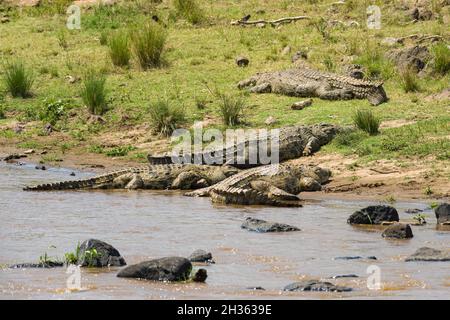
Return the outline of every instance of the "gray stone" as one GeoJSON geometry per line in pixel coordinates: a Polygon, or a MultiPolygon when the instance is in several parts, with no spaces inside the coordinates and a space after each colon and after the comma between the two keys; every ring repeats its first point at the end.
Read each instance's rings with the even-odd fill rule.
{"type": "Polygon", "coordinates": [[[188,258],[191,262],[210,263],[214,263],[214,261],[211,253],[204,250],[199,250],[201,249],[194,251],[188,258]]]}
{"type": "Polygon", "coordinates": [[[294,226],[279,223],[256,219],[248,217],[245,222],[241,225],[241,228],[256,232],[262,233],[273,232],[283,232],[300,231],[300,229],[294,226]]]}
{"type": "Polygon", "coordinates": [[[382,236],[382,237],[387,238],[404,239],[408,239],[413,237],[412,229],[411,228],[409,224],[403,224],[397,223],[390,226],[383,231],[382,236]]]}
{"type": "Polygon", "coordinates": [[[415,253],[408,257],[405,261],[409,262],[410,261],[428,261],[433,262],[450,261],[450,253],[446,253],[440,250],[435,249],[427,247],[423,247],[419,249],[418,249],[415,253]]]}
{"type": "Polygon", "coordinates": [[[159,281],[183,281],[188,280],[192,269],[192,264],[188,259],[180,257],[166,257],[164,258],[156,259],[129,266],[120,271],[117,276],[125,278],[135,278],[159,281]]]}
{"type": "Polygon", "coordinates": [[[398,213],[396,209],[392,207],[383,205],[378,205],[376,206],[369,206],[355,212],[348,218],[347,223],[352,224],[376,224],[378,225],[385,221],[394,221],[399,222],[399,217],[398,213]]]}
{"type": "Polygon", "coordinates": [[[437,223],[440,224],[450,224],[450,204],[448,203],[441,203],[435,210],[435,214],[437,219],[437,223]]]}
{"type": "Polygon", "coordinates": [[[317,280],[306,280],[304,281],[296,282],[289,285],[284,288],[284,291],[310,291],[333,292],[347,292],[352,291],[352,288],[340,286],[337,286],[329,282],[325,282],[317,280]]]}
{"type": "Polygon", "coordinates": [[[77,264],[82,266],[97,267],[120,266],[126,265],[124,258],[120,255],[119,251],[109,244],[99,240],[95,239],[90,239],[85,241],[81,244],[79,249],[80,255],[77,264]],[[92,254],[94,249],[98,254],[92,254]]]}

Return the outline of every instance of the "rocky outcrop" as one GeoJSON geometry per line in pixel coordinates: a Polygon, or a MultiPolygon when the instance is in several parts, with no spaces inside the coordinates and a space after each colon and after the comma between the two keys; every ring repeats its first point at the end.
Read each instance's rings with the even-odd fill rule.
{"type": "Polygon", "coordinates": [[[146,261],[133,265],[127,267],[120,271],[117,276],[124,278],[133,278],[150,280],[161,281],[184,281],[188,280],[192,269],[192,264],[188,259],[180,257],[167,257],[163,258],[146,261]]]}
{"type": "Polygon", "coordinates": [[[375,206],[369,206],[355,212],[348,218],[347,222],[350,224],[374,224],[378,225],[386,221],[395,222],[399,222],[399,217],[398,213],[396,209],[392,207],[383,205],[379,205],[375,206]]]}
{"type": "Polygon", "coordinates": [[[426,65],[429,61],[431,57],[430,53],[427,47],[423,46],[419,46],[415,46],[406,48],[392,50],[387,56],[399,69],[411,69],[415,71],[415,72],[419,72],[424,69],[426,65]]]}
{"type": "Polygon", "coordinates": [[[294,226],[279,223],[275,222],[271,222],[263,220],[256,219],[249,217],[248,217],[245,222],[241,225],[241,228],[256,232],[262,233],[275,232],[283,232],[300,231],[300,229],[294,226]]]}
{"type": "Polygon", "coordinates": [[[440,224],[449,224],[450,226],[450,204],[448,203],[441,203],[435,210],[435,214],[437,219],[437,223],[440,224]]]}
{"type": "Polygon", "coordinates": [[[195,251],[188,257],[189,261],[193,262],[206,263],[215,263],[214,261],[211,253],[203,250],[201,250],[200,249],[195,251]]]}
{"type": "Polygon", "coordinates": [[[303,281],[297,282],[291,284],[287,286],[282,290],[287,291],[311,291],[332,292],[347,292],[352,291],[352,288],[340,286],[337,286],[329,282],[325,282],[317,280],[307,280],[303,281]]]}
{"type": "Polygon", "coordinates": [[[412,229],[411,228],[409,224],[402,224],[398,223],[392,225],[385,229],[383,233],[382,232],[382,237],[386,238],[403,239],[408,239],[413,237],[412,229]]]}
{"type": "Polygon", "coordinates": [[[80,247],[80,256],[78,260],[77,264],[82,266],[97,267],[122,266],[126,265],[124,258],[120,255],[119,251],[109,244],[99,240],[95,239],[90,239],[83,242],[80,247]]]}
{"type": "Polygon", "coordinates": [[[412,261],[422,261],[437,262],[450,261],[450,253],[435,249],[427,247],[423,247],[419,249],[415,252],[415,253],[408,257],[405,261],[409,262],[412,261]]]}

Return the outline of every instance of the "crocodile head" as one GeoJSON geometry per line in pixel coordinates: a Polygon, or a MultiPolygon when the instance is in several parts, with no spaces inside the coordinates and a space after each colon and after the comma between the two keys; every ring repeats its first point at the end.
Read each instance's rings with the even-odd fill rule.
{"type": "Polygon", "coordinates": [[[367,95],[368,100],[372,105],[376,106],[388,101],[388,98],[386,93],[383,87],[383,83],[380,83],[376,85],[371,87],[367,95]]]}

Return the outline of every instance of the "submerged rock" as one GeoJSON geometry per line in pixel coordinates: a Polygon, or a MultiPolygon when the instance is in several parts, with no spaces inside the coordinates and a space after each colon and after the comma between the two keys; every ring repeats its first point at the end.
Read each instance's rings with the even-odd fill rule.
{"type": "Polygon", "coordinates": [[[205,250],[198,250],[194,251],[188,258],[191,262],[210,263],[215,263],[213,259],[212,254],[209,252],[203,251],[205,250]]]}
{"type": "Polygon", "coordinates": [[[18,269],[37,268],[45,268],[45,269],[49,268],[53,268],[65,266],[63,262],[49,261],[48,262],[34,263],[26,263],[10,265],[9,268],[14,269],[18,269]]]}
{"type": "Polygon", "coordinates": [[[192,269],[192,264],[188,259],[180,257],[167,257],[163,258],[146,261],[126,267],[119,272],[117,276],[125,278],[134,278],[159,281],[183,281],[188,280],[192,269]]]}
{"type": "Polygon", "coordinates": [[[450,224],[450,204],[448,203],[441,203],[435,210],[435,214],[437,219],[437,223],[440,224],[450,224]]]}
{"type": "Polygon", "coordinates": [[[372,260],[376,260],[378,259],[374,256],[370,256],[363,258],[365,257],[359,256],[341,256],[339,257],[335,257],[334,260],[356,260],[365,259],[372,260]]]}
{"type": "Polygon", "coordinates": [[[378,205],[376,206],[369,206],[355,212],[348,218],[347,223],[352,224],[376,224],[378,225],[385,221],[392,221],[399,222],[399,217],[398,213],[396,209],[392,207],[384,205],[378,205]]]}
{"type": "Polygon", "coordinates": [[[359,276],[355,274],[345,274],[341,275],[336,275],[331,277],[332,279],[345,278],[359,278],[359,276]]]}
{"type": "Polygon", "coordinates": [[[382,234],[382,237],[387,238],[404,239],[408,239],[413,237],[412,229],[411,228],[409,224],[404,224],[396,223],[386,228],[382,234]]]}
{"type": "Polygon", "coordinates": [[[419,249],[415,252],[415,253],[408,257],[405,261],[409,262],[410,261],[429,261],[431,262],[450,261],[450,253],[446,253],[440,250],[435,249],[427,247],[423,247],[419,249]]]}
{"type": "Polygon", "coordinates": [[[294,226],[273,222],[248,217],[245,222],[241,225],[241,228],[256,232],[262,233],[273,232],[283,232],[300,231],[300,229],[294,226]]]}
{"type": "Polygon", "coordinates": [[[352,288],[340,286],[337,286],[329,282],[325,282],[317,280],[306,280],[304,281],[296,282],[288,285],[282,290],[287,291],[311,291],[334,292],[347,292],[352,291],[352,288]]]}
{"type": "Polygon", "coordinates": [[[120,255],[119,251],[109,244],[99,240],[95,239],[90,239],[83,242],[80,247],[79,251],[81,253],[77,263],[82,266],[99,267],[118,266],[122,266],[126,265],[124,258],[120,255]]]}

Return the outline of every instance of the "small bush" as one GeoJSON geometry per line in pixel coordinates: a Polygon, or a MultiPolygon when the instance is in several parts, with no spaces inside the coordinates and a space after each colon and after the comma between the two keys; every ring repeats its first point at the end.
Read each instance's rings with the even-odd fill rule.
{"type": "Polygon", "coordinates": [[[399,70],[400,83],[402,88],[405,92],[405,93],[412,92],[416,92],[420,90],[420,88],[417,76],[415,70],[406,67],[399,70]]]}
{"type": "Polygon", "coordinates": [[[379,78],[388,79],[392,77],[395,73],[395,68],[391,61],[390,61],[384,57],[384,53],[377,44],[368,41],[363,43],[360,49],[361,54],[359,56],[354,62],[367,68],[367,76],[370,78],[379,78]]]}
{"type": "Polygon", "coordinates": [[[122,157],[128,155],[129,152],[136,150],[136,147],[132,146],[119,146],[106,151],[106,155],[110,157],[122,157]]]}
{"type": "Polygon", "coordinates": [[[446,46],[448,45],[441,43],[443,44],[439,44],[432,47],[432,53],[434,62],[433,64],[433,68],[436,73],[443,75],[447,74],[450,70],[450,49],[446,46]]]}
{"type": "Polygon", "coordinates": [[[66,32],[63,30],[62,30],[58,32],[57,37],[59,46],[65,50],[68,48],[68,44],[66,36],[66,32]]]}
{"type": "Polygon", "coordinates": [[[81,94],[83,101],[86,105],[91,113],[96,115],[100,115],[107,111],[106,92],[106,78],[104,75],[91,71],[86,73],[82,89],[81,94]]]}
{"type": "Polygon", "coordinates": [[[127,33],[118,33],[113,35],[108,43],[109,47],[109,53],[112,61],[114,65],[119,66],[128,66],[131,55],[129,44],[129,39],[127,33]]]}
{"type": "Polygon", "coordinates": [[[241,123],[242,118],[246,105],[246,101],[245,97],[241,95],[235,96],[221,93],[217,93],[217,95],[220,99],[220,112],[222,120],[225,125],[234,126],[241,123]]]}
{"type": "Polygon", "coordinates": [[[3,119],[7,118],[6,117],[5,111],[5,107],[1,105],[0,106],[0,120],[3,119]]]}
{"type": "Polygon", "coordinates": [[[174,5],[178,15],[182,16],[183,17],[188,21],[193,24],[199,24],[205,20],[204,12],[203,11],[199,6],[196,0],[174,0],[174,5]]]}
{"type": "Polygon", "coordinates": [[[159,67],[162,63],[162,56],[167,36],[165,32],[158,24],[154,23],[149,23],[138,29],[133,32],[132,41],[134,52],[142,69],[146,69],[155,67],[159,67]]]}
{"type": "Polygon", "coordinates": [[[372,111],[368,110],[358,110],[353,117],[353,121],[356,126],[361,130],[366,132],[370,135],[375,135],[379,133],[380,120],[374,115],[372,111]]]}
{"type": "Polygon", "coordinates": [[[43,106],[39,113],[39,119],[44,122],[49,123],[54,126],[59,120],[66,116],[66,112],[68,107],[67,103],[61,100],[56,100],[58,101],[45,101],[43,106]]]}
{"type": "Polygon", "coordinates": [[[7,63],[4,68],[5,78],[5,82],[7,89],[13,97],[20,97],[25,98],[31,96],[31,91],[30,91],[34,81],[34,77],[32,73],[28,70],[26,68],[22,62],[18,61],[15,62],[7,63]]]}
{"type": "Polygon", "coordinates": [[[168,101],[164,100],[158,100],[157,102],[152,104],[149,109],[150,117],[153,126],[155,130],[165,136],[170,136],[180,123],[184,122],[185,118],[184,111],[180,108],[171,106],[168,101]]]}

